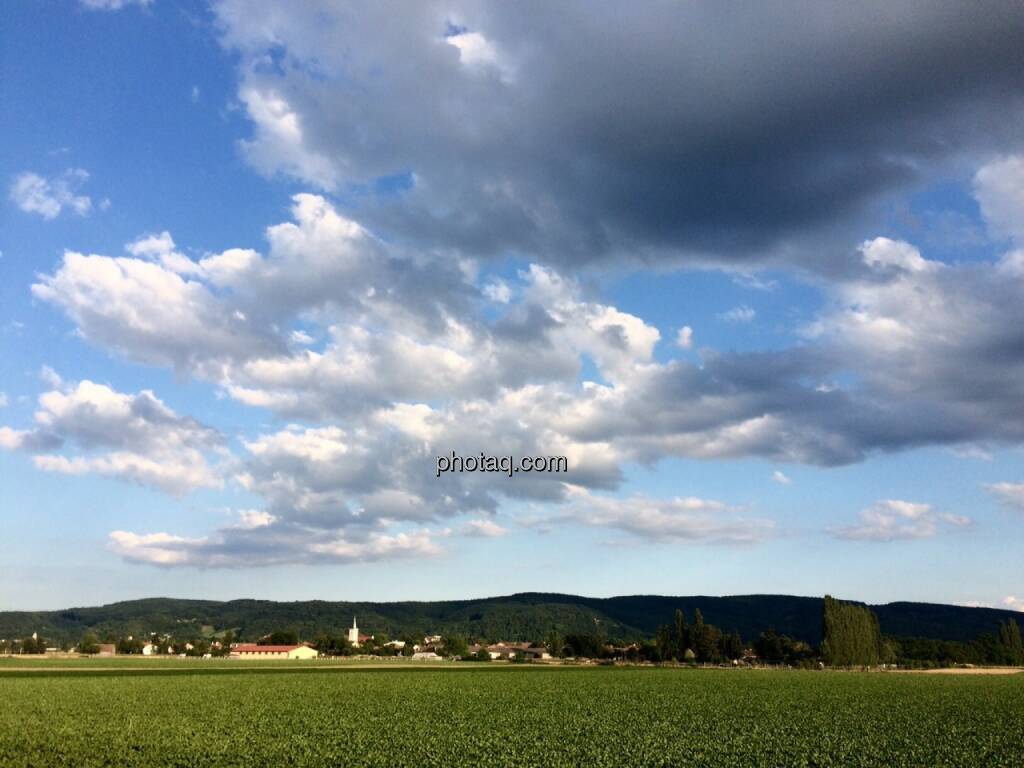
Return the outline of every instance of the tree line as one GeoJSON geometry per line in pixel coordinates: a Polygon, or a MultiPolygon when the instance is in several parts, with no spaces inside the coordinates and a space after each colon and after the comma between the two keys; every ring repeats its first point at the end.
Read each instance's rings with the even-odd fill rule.
{"type": "Polygon", "coordinates": [[[964,664],[1003,666],[1024,666],[1024,647],[1019,623],[1011,618],[1001,621],[995,633],[983,633],[970,642],[941,641],[915,638],[899,638],[883,636],[876,615],[866,606],[843,602],[826,595],[823,612],[823,641],[820,649],[822,662],[834,666],[875,666],[879,664],[895,664],[918,667],[964,664]]]}
{"type": "Polygon", "coordinates": [[[567,636],[548,645],[559,650],[553,654],[594,658],[618,658],[638,662],[719,663],[743,660],[753,663],[785,664],[795,666],[872,667],[884,664],[898,664],[904,666],[929,666],[945,664],[1024,665],[1024,649],[1019,622],[1008,618],[999,624],[996,632],[982,634],[969,643],[883,636],[877,616],[867,606],[824,596],[822,616],[822,643],[816,648],[804,641],[781,634],[770,628],[761,632],[748,643],[735,631],[725,631],[704,621],[699,609],[694,610],[693,624],[688,624],[683,609],[676,609],[673,623],[660,625],[654,637],[628,645],[606,642],[599,633],[567,636]]]}
{"type": "MultiPolygon", "coordinates": [[[[535,639],[532,645],[546,648],[550,656],[638,662],[716,663],[745,661],[800,666],[874,667],[881,664],[921,667],[961,664],[992,665],[1024,665],[1024,650],[1019,623],[1010,617],[1000,622],[993,632],[983,633],[970,642],[883,636],[876,614],[865,605],[841,601],[826,594],[822,610],[822,643],[816,648],[802,640],[767,629],[745,640],[736,629],[724,630],[706,621],[698,607],[690,623],[682,607],[676,609],[670,622],[659,625],[653,636],[632,642],[606,637],[600,621],[594,620],[594,631],[561,634],[553,627],[545,637],[535,639]]],[[[227,631],[214,638],[196,637],[186,640],[157,634],[148,638],[104,636],[104,643],[114,643],[118,654],[141,654],[145,643],[152,643],[157,654],[228,656],[235,632],[227,631]]],[[[396,647],[383,632],[355,647],[348,642],[347,633],[320,632],[309,643],[326,656],[370,655],[383,656],[411,656],[418,638],[403,635],[404,647],[396,647]]],[[[452,633],[429,648],[444,656],[482,661],[490,660],[485,640],[452,633]]],[[[0,639],[0,653],[42,654],[48,648],[45,638],[34,636],[12,641],[0,639]]],[[[270,645],[294,645],[300,643],[297,629],[273,631],[256,642],[270,645]]],[[[88,631],[73,648],[82,654],[100,652],[98,635],[88,631]]]]}

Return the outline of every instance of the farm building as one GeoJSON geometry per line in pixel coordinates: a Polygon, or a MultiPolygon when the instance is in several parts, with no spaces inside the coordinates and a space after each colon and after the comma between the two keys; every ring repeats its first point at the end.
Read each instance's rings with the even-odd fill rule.
{"type": "Polygon", "coordinates": [[[528,643],[509,643],[503,642],[489,645],[487,649],[492,659],[509,659],[520,653],[524,653],[531,645],[528,643]]]}
{"type": "Polygon", "coordinates": [[[503,642],[484,646],[477,644],[469,646],[469,652],[474,655],[485,649],[492,660],[504,659],[508,660],[520,656],[530,660],[548,660],[552,658],[547,648],[539,646],[532,646],[528,643],[517,643],[503,642]]]}
{"type": "Polygon", "coordinates": [[[306,645],[266,645],[240,644],[233,647],[230,656],[243,659],[313,659],[318,657],[318,651],[306,645]]]}

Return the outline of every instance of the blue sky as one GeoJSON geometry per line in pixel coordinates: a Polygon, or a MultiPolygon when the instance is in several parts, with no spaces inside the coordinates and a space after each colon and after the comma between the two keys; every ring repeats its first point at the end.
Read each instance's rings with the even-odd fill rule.
{"type": "Polygon", "coordinates": [[[498,3],[421,3],[399,7],[239,0],[199,2],[14,2],[1,22],[0,337],[0,609],[54,608],[157,595],[217,598],[442,599],[538,590],[590,594],[828,593],[875,602],[906,599],[1024,608],[1017,544],[1024,529],[1024,179],[1022,46],[990,19],[964,20],[946,5],[870,14],[852,7],[799,25],[752,8],[744,24],[719,11],[655,7],[625,18],[614,5],[539,7],[515,15],[498,3]],[[453,452],[570,456],[566,476],[434,475],[434,456],[453,452]],[[871,66],[853,54],[871,42],[871,66]]]}

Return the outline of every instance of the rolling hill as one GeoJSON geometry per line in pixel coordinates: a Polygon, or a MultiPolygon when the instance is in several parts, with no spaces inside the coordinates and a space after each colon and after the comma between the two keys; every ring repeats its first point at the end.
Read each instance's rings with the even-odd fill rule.
{"type": "MultiPolygon", "coordinates": [[[[676,608],[683,608],[690,622],[697,607],[707,621],[728,631],[737,630],[748,641],[767,628],[816,644],[821,640],[822,598],[779,595],[707,596],[667,596],[641,595],[601,598],[542,593],[525,593],[473,600],[389,603],[316,601],[282,602],[249,599],[225,601],[154,598],[127,601],[101,606],[37,612],[13,611],[0,612],[0,638],[21,638],[36,632],[51,642],[75,642],[87,631],[118,636],[166,633],[176,637],[208,636],[232,628],[241,639],[254,639],[277,629],[295,629],[306,639],[321,631],[340,632],[350,626],[355,615],[362,630],[392,636],[457,633],[490,639],[531,640],[542,638],[554,627],[564,634],[592,632],[599,627],[607,637],[629,639],[652,636],[659,624],[670,623],[676,608]]],[[[969,640],[984,632],[995,632],[999,622],[1011,616],[1019,621],[1021,614],[1005,610],[922,603],[898,602],[873,606],[885,634],[949,640],[969,640]]]]}

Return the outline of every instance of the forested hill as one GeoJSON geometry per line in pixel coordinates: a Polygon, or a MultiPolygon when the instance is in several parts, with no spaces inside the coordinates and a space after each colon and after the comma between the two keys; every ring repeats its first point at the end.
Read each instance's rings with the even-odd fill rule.
{"type": "MultiPolygon", "coordinates": [[[[524,593],[510,596],[458,601],[372,603],[319,601],[281,602],[257,600],[216,601],[157,598],[127,601],[103,606],[39,612],[0,612],[0,638],[23,638],[36,632],[51,642],[75,642],[88,630],[100,635],[139,636],[154,632],[180,637],[208,636],[231,629],[242,639],[253,639],[278,629],[295,629],[302,638],[311,638],[319,631],[342,632],[357,616],[361,631],[394,636],[455,633],[488,639],[531,640],[543,638],[553,627],[563,633],[591,633],[599,628],[606,637],[628,639],[652,636],[660,624],[670,623],[676,608],[682,608],[690,622],[698,607],[706,620],[726,631],[737,630],[748,641],[767,628],[816,644],[821,640],[822,598],[773,595],[714,597],[627,596],[608,598],[592,598],[560,594],[524,593]]],[[[1021,614],[1010,611],[936,604],[900,602],[873,606],[885,634],[968,641],[983,632],[996,632],[999,622],[1010,617],[1020,620],[1021,614]]]]}

